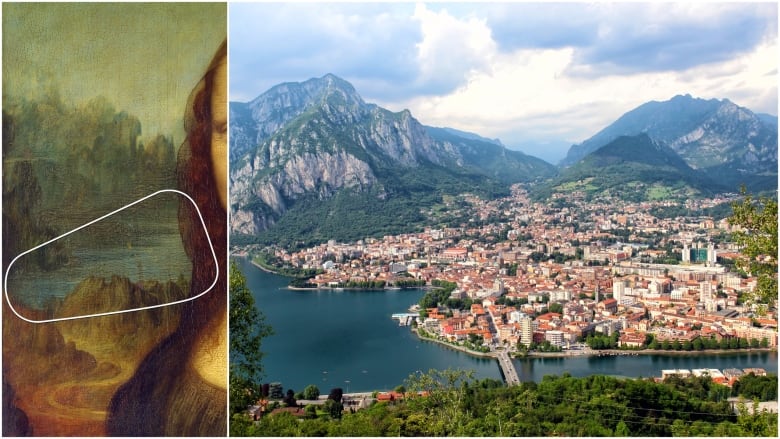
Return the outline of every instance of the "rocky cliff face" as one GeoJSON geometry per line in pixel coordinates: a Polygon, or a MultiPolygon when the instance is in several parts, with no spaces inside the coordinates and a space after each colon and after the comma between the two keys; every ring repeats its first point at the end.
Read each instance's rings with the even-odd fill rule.
{"type": "MultiPolygon", "coordinates": [[[[374,188],[381,197],[386,189],[392,190],[391,177],[407,169],[429,166],[490,174],[481,164],[467,161],[458,143],[436,138],[406,110],[394,113],[372,104],[366,104],[349,83],[331,74],[301,83],[280,84],[247,104],[231,103],[231,230],[235,233],[253,235],[271,226],[290,206],[303,197],[329,198],[343,188],[363,192],[374,188]]],[[[531,172],[551,172],[551,166],[541,161],[530,166],[531,172]]],[[[527,166],[514,177],[519,179],[528,178],[527,166]]],[[[521,162],[525,157],[513,156],[511,162],[521,162]]],[[[485,148],[486,154],[495,154],[494,150],[485,148]]],[[[466,143],[479,141],[462,139],[466,143]]]]}
{"type": "Polygon", "coordinates": [[[777,169],[777,128],[769,126],[749,110],[725,100],[717,106],[716,110],[686,134],[670,141],[670,146],[682,156],[692,167],[701,169],[733,163],[742,170],[763,172],[777,169]]]}
{"type": "Polygon", "coordinates": [[[286,83],[275,86],[248,103],[231,102],[229,107],[231,120],[230,131],[230,157],[231,163],[240,158],[284,127],[288,123],[321,102],[325,94],[330,90],[338,90],[346,100],[352,101],[354,106],[365,105],[350,84],[333,75],[327,75],[319,79],[313,79],[300,83],[286,83]]]}

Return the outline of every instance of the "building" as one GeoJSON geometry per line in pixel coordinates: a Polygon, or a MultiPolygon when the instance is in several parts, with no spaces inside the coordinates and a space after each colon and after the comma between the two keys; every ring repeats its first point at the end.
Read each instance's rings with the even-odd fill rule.
{"type": "Polygon", "coordinates": [[[572,297],[571,291],[567,290],[554,290],[550,292],[550,299],[549,297],[550,302],[560,302],[571,301],[572,297]]]}
{"type": "Polygon", "coordinates": [[[745,375],[752,373],[756,376],[766,376],[766,372],[765,369],[761,368],[744,368],[743,371],[745,375]]]}
{"type": "Polygon", "coordinates": [[[713,265],[716,263],[716,254],[713,243],[709,243],[706,248],[700,243],[696,241],[691,248],[685,242],[682,253],[682,263],[695,263],[713,265]]]}
{"type": "Polygon", "coordinates": [[[676,376],[682,378],[686,378],[691,376],[691,371],[687,369],[670,369],[666,370],[662,370],[662,380],[672,376],[676,376]]]}
{"type": "Polygon", "coordinates": [[[616,301],[621,302],[624,296],[625,292],[626,285],[626,281],[614,279],[613,284],[613,297],[616,301]]]}
{"type": "Polygon", "coordinates": [[[397,263],[393,262],[395,263],[391,263],[389,268],[391,273],[395,274],[400,273],[407,271],[407,266],[401,263],[397,263]]]}
{"type": "Polygon", "coordinates": [[[739,369],[732,368],[728,369],[724,369],[723,374],[726,378],[728,385],[733,386],[734,383],[741,378],[745,374],[739,369]]]}
{"type": "Polygon", "coordinates": [[[555,346],[562,347],[565,345],[564,338],[564,333],[559,330],[549,330],[545,332],[545,340],[551,342],[549,343],[555,346]]]}
{"type": "Polygon", "coordinates": [[[725,384],[727,381],[725,375],[716,369],[692,369],[691,371],[692,375],[696,377],[709,376],[714,383],[721,384],[725,384]]]}
{"type": "Polygon", "coordinates": [[[607,299],[598,303],[597,305],[597,309],[609,312],[609,313],[613,313],[617,312],[618,301],[613,298],[609,299],[607,299]]]}
{"type": "Polygon", "coordinates": [[[468,253],[467,249],[462,247],[453,247],[445,249],[442,253],[442,258],[454,261],[465,261],[467,257],[468,253]]]}
{"type": "Polygon", "coordinates": [[[626,332],[620,336],[619,341],[619,346],[621,347],[638,348],[644,346],[645,337],[645,333],[631,332],[626,332]]]}
{"type": "Polygon", "coordinates": [[[700,290],[700,295],[699,302],[705,303],[713,298],[713,289],[711,281],[704,281],[699,284],[700,290]]]}
{"type": "Polygon", "coordinates": [[[532,320],[529,316],[524,316],[520,318],[519,326],[520,324],[520,342],[526,346],[530,346],[533,341],[533,331],[532,320]]]}

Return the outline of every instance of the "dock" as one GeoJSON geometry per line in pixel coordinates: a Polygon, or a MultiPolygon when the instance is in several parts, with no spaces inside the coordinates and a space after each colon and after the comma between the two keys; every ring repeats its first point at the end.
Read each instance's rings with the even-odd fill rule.
{"type": "Polygon", "coordinates": [[[419,313],[397,313],[392,315],[392,319],[399,320],[399,326],[407,326],[411,324],[415,320],[419,317],[419,313]]]}
{"type": "Polygon", "coordinates": [[[508,386],[518,385],[520,384],[520,380],[513,363],[507,352],[503,351],[498,353],[497,357],[501,371],[505,381],[508,386]]]}

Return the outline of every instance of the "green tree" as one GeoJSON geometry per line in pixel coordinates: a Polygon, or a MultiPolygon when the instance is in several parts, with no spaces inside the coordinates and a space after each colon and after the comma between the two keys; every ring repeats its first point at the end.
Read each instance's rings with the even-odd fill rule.
{"type": "Polygon", "coordinates": [[[313,385],[309,385],[304,389],[303,394],[304,398],[302,399],[311,400],[315,400],[319,398],[320,392],[317,386],[313,385]]]}
{"type": "Polygon", "coordinates": [[[631,436],[630,430],[626,424],[623,420],[620,420],[616,426],[615,429],[615,436],[622,437],[627,437],[631,436]]]}
{"type": "Polygon", "coordinates": [[[343,404],[332,399],[327,399],[324,404],[323,408],[329,415],[333,419],[341,419],[343,411],[343,404]]]}
{"type": "Polygon", "coordinates": [[[741,253],[747,258],[737,261],[737,266],[757,277],[757,285],[754,291],[748,298],[748,302],[762,305],[758,308],[764,312],[767,306],[777,300],[778,285],[777,280],[778,229],[777,218],[778,211],[776,198],[760,197],[756,201],[742,186],[741,191],[743,200],[732,204],[733,215],[728,219],[730,225],[742,228],[733,234],[733,240],[742,247],[741,253]]]}
{"type": "Polygon", "coordinates": [[[294,390],[290,389],[288,389],[286,393],[286,395],[283,400],[286,406],[290,407],[294,407],[297,406],[297,403],[294,390]]]}
{"type": "Polygon", "coordinates": [[[231,264],[229,293],[230,297],[229,317],[230,345],[230,363],[229,378],[231,419],[233,414],[242,412],[258,397],[257,387],[263,374],[261,345],[262,339],[272,333],[272,329],[265,322],[264,317],[255,306],[254,299],[246,284],[246,280],[243,274],[235,264],[231,264]]]}
{"type": "Polygon", "coordinates": [[[242,413],[233,413],[231,417],[229,425],[229,435],[233,437],[245,437],[250,435],[250,430],[252,427],[252,420],[247,416],[242,413]]]}
{"type": "Polygon", "coordinates": [[[548,310],[548,312],[561,314],[563,311],[563,307],[564,306],[559,303],[553,303],[549,305],[548,310]]]}
{"type": "Polygon", "coordinates": [[[301,436],[301,424],[293,414],[285,412],[264,416],[258,425],[251,427],[244,436],[263,436],[282,437],[301,436]]]}
{"type": "Polygon", "coordinates": [[[313,419],[317,418],[317,416],[316,405],[310,404],[306,405],[304,411],[305,411],[305,415],[307,419],[313,419]]]}
{"type": "Polygon", "coordinates": [[[409,402],[409,406],[414,410],[430,414],[433,425],[441,425],[444,429],[443,435],[455,435],[462,429],[466,422],[466,415],[462,407],[467,394],[466,390],[474,381],[474,370],[469,371],[448,369],[443,371],[432,369],[428,373],[418,372],[409,376],[405,382],[407,390],[413,392],[425,392],[426,397],[414,397],[409,402]]]}
{"type": "Polygon", "coordinates": [[[778,431],[777,414],[767,412],[766,410],[759,410],[758,400],[754,399],[752,405],[752,409],[749,409],[743,401],[739,402],[737,406],[738,416],[737,424],[747,433],[742,436],[754,436],[777,437],[778,431]]]}

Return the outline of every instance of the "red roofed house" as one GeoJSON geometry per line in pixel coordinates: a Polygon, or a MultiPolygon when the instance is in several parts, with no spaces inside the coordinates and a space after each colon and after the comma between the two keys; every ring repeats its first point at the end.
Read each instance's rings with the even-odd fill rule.
{"type": "Polygon", "coordinates": [[[602,301],[597,304],[597,309],[599,309],[607,311],[613,313],[617,312],[617,307],[618,303],[616,302],[618,301],[613,298],[609,298],[611,299],[606,299],[602,301]]]}
{"type": "Polygon", "coordinates": [[[446,259],[459,260],[465,260],[467,256],[468,252],[466,248],[460,247],[451,247],[453,248],[448,248],[443,251],[442,257],[446,259]]]}

